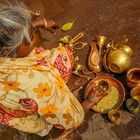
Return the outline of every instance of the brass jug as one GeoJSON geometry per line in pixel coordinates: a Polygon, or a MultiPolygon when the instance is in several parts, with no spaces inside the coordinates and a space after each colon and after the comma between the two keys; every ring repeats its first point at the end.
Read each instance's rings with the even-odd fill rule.
{"type": "Polygon", "coordinates": [[[110,42],[106,45],[107,50],[103,58],[103,65],[105,69],[109,72],[112,71],[110,72],[118,73],[118,74],[123,72],[129,69],[131,65],[132,61],[132,60],[131,56],[132,58],[133,53],[132,49],[128,46],[124,44],[128,41],[127,37],[126,39],[120,41],[115,44],[114,45],[114,40],[110,42]]]}
{"type": "Polygon", "coordinates": [[[108,53],[107,59],[107,62],[109,70],[115,73],[119,73],[118,74],[123,72],[129,69],[131,65],[132,61],[131,57],[127,52],[120,48],[112,50],[108,53]]]}

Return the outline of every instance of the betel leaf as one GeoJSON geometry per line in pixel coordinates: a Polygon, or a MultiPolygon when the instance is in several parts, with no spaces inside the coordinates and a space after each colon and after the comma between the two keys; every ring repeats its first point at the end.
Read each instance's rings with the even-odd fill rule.
{"type": "Polygon", "coordinates": [[[61,30],[66,31],[70,30],[73,26],[74,22],[73,20],[73,22],[69,22],[64,24],[61,28],[61,30]]]}

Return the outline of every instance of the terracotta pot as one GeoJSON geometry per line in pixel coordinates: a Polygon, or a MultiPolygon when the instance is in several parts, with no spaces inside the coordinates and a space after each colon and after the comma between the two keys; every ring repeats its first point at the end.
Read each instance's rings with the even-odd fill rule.
{"type": "Polygon", "coordinates": [[[134,68],[130,69],[127,73],[127,79],[126,77],[127,86],[130,88],[137,87],[135,86],[140,86],[140,68],[134,68]]]}
{"type": "Polygon", "coordinates": [[[84,94],[86,100],[86,98],[89,92],[93,87],[95,85],[93,84],[94,82],[97,86],[99,82],[103,80],[109,83],[110,83],[110,85],[118,89],[119,91],[120,96],[118,101],[116,105],[112,108],[109,110],[105,111],[101,111],[97,109],[97,105],[94,105],[92,108],[94,111],[102,114],[107,114],[110,110],[115,109],[119,109],[123,102],[125,98],[125,90],[122,84],[121,83],[121,82],[114,78],[110,76],[100,76],[102,77],[98,77],[92,80],[87,86],[84,94]]]}

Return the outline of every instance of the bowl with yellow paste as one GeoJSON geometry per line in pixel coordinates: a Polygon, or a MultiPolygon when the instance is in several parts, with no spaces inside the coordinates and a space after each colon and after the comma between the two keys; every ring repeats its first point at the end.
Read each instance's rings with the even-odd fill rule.
{"type": "Polygon", "coordinates": [[[92,80],[87,86],[85,92],[85,98],[86,98],[89,92],[93,87],[94,85],[95,87],[95,83],[98,87],[98,83],[99,85],[100,81],[104,81],[108,83],[109,83],[110,87],[108,91],[107,92],[108,94],[100,100],[97,104],[98,105],[95,105],[91,108],[96,112],[98,112],[102,114],[107,114],[110,110],[114,109],[118,109],[122,104],[125,98],[125,90],[122,84],[121,83],[121,82],[114,78],[110,76],[101,76],[99,77],[98,77],[92,80]]]}

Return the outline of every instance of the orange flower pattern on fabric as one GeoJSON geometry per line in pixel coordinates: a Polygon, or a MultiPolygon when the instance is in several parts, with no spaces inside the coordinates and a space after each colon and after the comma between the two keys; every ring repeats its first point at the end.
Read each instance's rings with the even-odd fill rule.
{"type": "Polygon", "coordinates": [[[54,71],[55,69],[55,67],[53,66],[51,66],[51,70],[54,71]]]}
{"type": "Polygon", "coordinates": [[[48,105],[44,108],[40,109],[40,112],[44,115],[46,116],[44,117],[49,117],[53,118],[57,115],[55,114],[57,110],[58,109],[54,106],[56,105],[50,104],[48,105]]]}
{"type": "Polygon", "coordinates": [[[16,68],[16,70],[22,70],[24,72],[28,72],[28,68],[16,68]]]}
{"type": "Polygon", "coordinates": [[[42,70],[42,67],[39,65],[34,65],[30,67],[34,70],[42,70]]]}
{"type": "Polygon", "coordinates": [[[69,125],[70,124],[72,120],[72,115],[71,117],[70,110],[68,108],[66,111],[67,113],[62,116],[66,119],[66,125],[69,125]]]}
{"type": "Polygon", "coordinates": [[[44,95],[48,97],[49,96],[51,95],[51,91],[49,86],[46,82],[46,84],[40,83],[38,84],[38,88],[34,88],[33,91],[38,94],[37,96],[38,98],[42,98],[44,95]]]}
{"type": "Polygon", "coordinates": [[[56,77],[58,81],[59,82],[56,82],[57,87],[59,88],[62,94],[64,94],[66,92],[65,85],[64,81],[63,80],[60,76],[56,76],[56,77]]]}
{"type": "Polygon", "coordinates": [[[4,58],[3,62],[0,66],[2,83],[0,80],[1,89],[0,87],[1,93],[0,96],[1,98],[0,103],[4,105],[4,113],[7,114],[10,112],[6,108],[10,109],[12,116],[15,116],[14,118],[10,118],[10,120],[4,115],[3,117],[3,111],[0,115],[0,123],[2,122],[7,123],[7,125],[12,127],[26,132],[30,132],[34,133],[36,128],[36,132],[44,129],[45,128],[49,128],[53,125],[59,128],[64,129],[70,129],[80,125],[84,118],[84,111],[81,105],[73,95],[66,85],[63,79],[67,79],[70,75],[72,68],[73,62],[70,58],[69,51],[67,51],[66,47],[61,47],[59,48],[55,48],[51,51],[45,51],[40,48],[34,48],[33,52],[27,57],[23,58],[15,58],[15,60],[8,58],[4,58]],[[25,122],[28,124],[27,125],[21,124],[21,120],[25,122]],[[27,99],[33,99],[36,104],[29,100],[27,99]],[[22,91],[20,95],[18,90],[22,91]],[[58,61],[57,65],[53,64],[58,61]],[[15,80],[17,82],[10,82],[15,80]],[[12,90],[11,93],[7,91],[12,90]],[[62,70],[65,73],[61,73],[62,70]],[[16,117],[15,115],[21,115],[16,117]],[[47,124],[50,127],[46,127],[47,124]],[[48,67],[46,64],[47,61],[48,67]],[[65,66],[65,70],[63,66],[65,66]],[[39,117],[39,119],[35,118],[39,117]],[[26,99],[28,100],[21,100],[26,99]],[[59,55],[59,57],[56,56],[59,55]],[[12,68],[9,67],[12,66],[12,68]]]}
{"type": "Polygon", "coordinates": [[[14,91],[19,91],[21,89],[18,87],[20,84],[20,82],[7,81],[4,81],[0,82],[1,83],[5,85],[4,88],[5,91],[16,90],[14,91]]]}
{"type": "Polygon", "coordinates": [[[63,52],[65,51],[65,48],[63,46],[59,46],[58,48],[57,46],[57,50],[63,52]]]}
{"type": "Polygon", "coordinates": [[[77,121],[76,121],[73,126],[73,128],[75,128],[79,126],[79,122],[77,121]]]}

